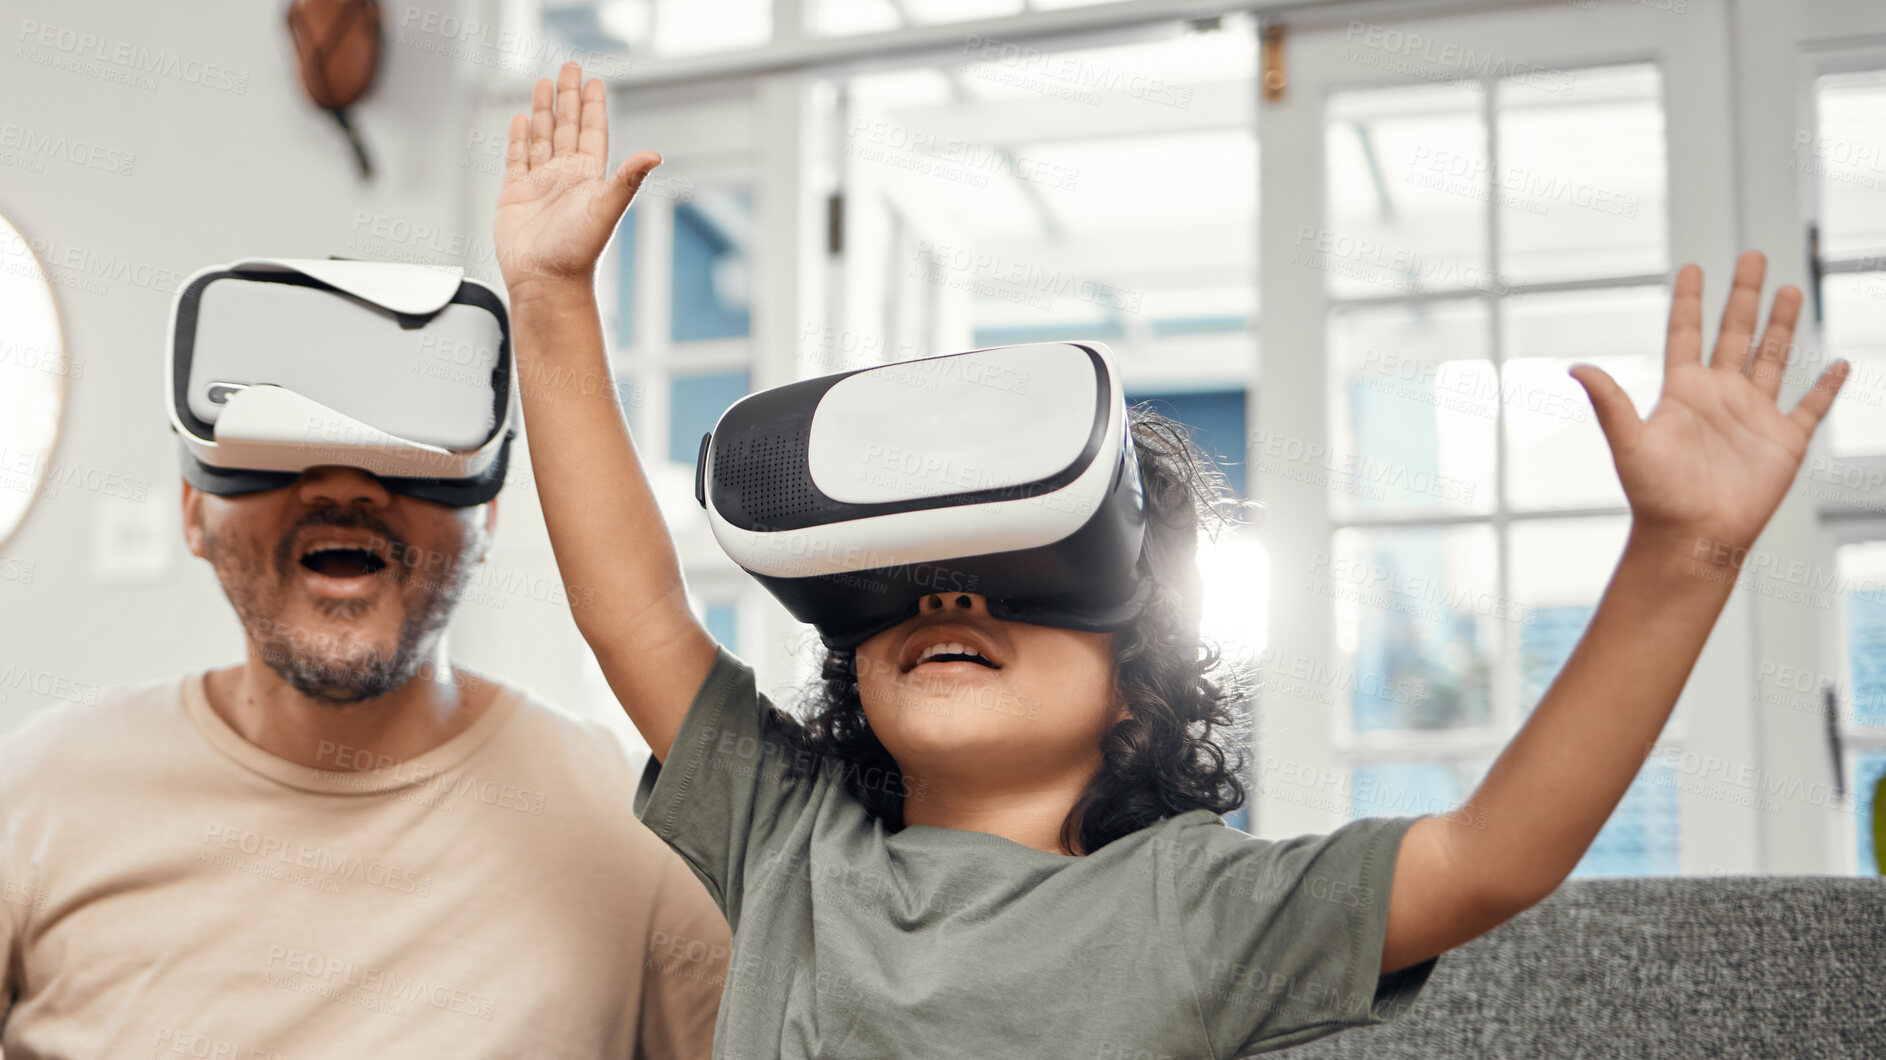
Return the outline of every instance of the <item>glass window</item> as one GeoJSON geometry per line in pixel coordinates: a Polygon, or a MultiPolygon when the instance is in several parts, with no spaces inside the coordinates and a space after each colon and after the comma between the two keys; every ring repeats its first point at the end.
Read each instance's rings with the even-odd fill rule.
{"type": "Polygon", "coordinates": [[[740,651],[739,642],[739,608],[735,602],[716,602],[707,604],[704,610],[704,624],[710,636],[729,651],[736,654],[740,651]]]}
{"type": "MultiPolygon", "coordinates": [[[[1292,265],[1322,272],[1330,301],[1327,343],[1331,514],[1336,521],[1328,565],[1306,588],[1333,597],[1338,647],[1351,672],[1347,731],[1338,733],[1338,755],[1351,760],[1354,779],[1450,805],[1467,796],[1484,767],[1468,750],[1492,735],[1510,734],[1538,703],[1584,632],[1629,528],[1625,500],[1587,397],[1566,371],[1579,360],[1605,367],[1647,414],[1659,390],[1668,293],[1642,278],[1668,269],[1667,172],[1660,73],[1650,64],[1560,70],[1554,78],[1480,78],[1335,92],[1325,112],[1326,214],[1323,228],[1302,227],[1292,265]],[[1380,764],[1384,746],[1404,761],[1380,764]]],[[[1578,871],[1587,875],[1678,871],[1676,794],[1667,766],[1645,769],[1578,871]]]]}
{"type": "Polygon", "coordinates": [[[1822,282],[1825,318],[1824,337],[1828,350],[1825,358],[1811,358],[1803,363],[1802,383],[1836,358],[1843,357],[1851,361],[1851,373],[1827,416],[1831,449],[1840,456],[1886,454],[1886,271],[1828,275],[1822,282]]]}
{"type": "Polygon", "coordinates": [[[1352,819],[1371,816],[1412,816],[1426,814],[1443,814],[1460,807],[1489,763],[1429,760],[1415,761],[1373,762],[1357,766],[1351,771],[1350,814],[1352,819]]]}
{"type": "Polygon", "coordinates": [[[772,0],[544,0],[542,11],[543,29],[568,51],[554,58],[575,58],[587,67],[627,70],[630,55],[680,56],[755,47],[767,43],[772,37],[772,0]],[[616,62],[595,62],[596,57],[612,57],[616,62]]]}
{"type": "Polygon", "coordinates": [[[1571,875],[1577,877],[1672,875],[1680,873],[1681,834],[1678,813],[1676,767],[1666,759],[1653,758],[1643,767],[1571,875]]]}
{"type": "Polygon", "coordinates": [[[1337,533],[1329,562],[1313,574],[1308,591],[1325,593],[1335,601],[1337,641],[1350,682],[1351,723],[1356,732],[1487,727],[1491,718],[1491,687],[1502,622],[1493,536],[1490,526],[1380,530],[1346,529],[1337,533]]]}
{"type": "Polygon", "coordinates": [[[1795,164],[1807,177],[1818,178],[1821,252],[1825,257],[1839,259],[1886,253],[1886,69],[1820,77],[1817,82],[1818,128],[1815,135],[1795,144],[1795,164]]]}
{"type": "Polygon", "coordinates": [[[671,381],[670,392],[668,455],[670,460],[689,465],[694,464],[698,456],[702,437],[711,432],[720,415],[735,401],[749,392],[749,376],[745,371],[695,376],[679,376],[671,381]]]}
{"type": "Polygon", "coordinates": [[[1465,299],[1345,309],[1331,316],[1328,344],[1331,455],[1324,470],[1331,472],[1331,508],[1339,514],[1382,511],[1485,512],[1494,504],[1494,436],[1498,399],[1484,304],[1465,299]]]}
{"type": "Polygon", "coordinates": [[[1501,269],[1526,284],[1614,275],[1663,273],[1668,267],[1665,190],[1667,181],[1659,71],[1650,65],[1577,70],[1566,84],[1529,78],[1500,81],[1494,94],[1500,157],[1490,196],[1500,206],[1501,269]]]}
{"type": "Polygon", "coordinates": [[[638,211],[631,207],[620,221],[614,243],[617,268],[616,331],[616,345],[621,348],[633,347],[635,336],[636,240],[638,211]]]}
{"type": "Polygon", "coordinates": [[[1855,725],[1870,727],[1886,726],[1886,540],[1841,546],[1836,552],[1836,569],[1843,603],[1842,616],[1847,674],[1844,698],[1850,706],[1855,725]]]}
{"type": "Polygon", "coordinates": [[[748,336],[752,281],[749,251],[753,228],[752,196],[746,191],[707,191],[674,206],[672,328],[674,343],[748,336]]]}
{"type": "Polygon", "coordinates": [[[1515,522],[1510,530],[1513,596],[1524,611],[1524,620],[1513,625],[1519,641],[1520,707],[1527,714],[1536,706],[1583,634],[1624,545],[1629,529],[1629,519],[1621,517],[1527,520],[1515,522]]]}
{"type": "Polygon", "coordinates": [[[1323,231],[1300,225],[1291,263],[1323,270],[1332,295],[1361,297],[1429,291],[1483,288],[1489,283],[1483,186],[1489,164],[1481,91],[1473,84],[1439,84],[1339,93],[1331,98],[1326,115],[1327,226],[1323,231]]]}
{"type": "Polygon", "coordinates": [[[1525,296],[1501,302],[1505,352],[1501,388],[1508,455],[1506,495],[1514,509],[1531,509],[1622,506],[1626,503],[1609,451],[1585,393],[1567,371],[1576,362],[1592,363],[1608,372],[1627,390],[1640,416],[1647,416],[1655,404],[1662,381],[1662,342],[1667,329],[1668,293],[1660,288],[1619,288],[1525,296]]]}

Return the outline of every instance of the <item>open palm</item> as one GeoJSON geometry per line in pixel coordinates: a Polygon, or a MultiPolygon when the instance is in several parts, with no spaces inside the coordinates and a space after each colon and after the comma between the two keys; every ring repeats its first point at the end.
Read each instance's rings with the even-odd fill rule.
{"type": "Polygon", "coordinates": [[[1702,363],[1702,270],[1692,263],[1678,272],[1673,295],[1662,393],[1649,418],[1640,421],[1627,395],[1609,375],[1592,365],[1576,365],[1571,372],[1589,394],[1637,523],[1737,549],[1751,545],[1786,494],[1807,451],[1808,442],[1848,374],[1846,361],[1833,363],[1790,413],[1783,413],[1776,403],[1802,301],[1800,290],[1785,286],[1775,294],[1767,327],[1751,361],[1751,347],[1759,317],[1765,258],[1752,250],[1740,257],[1710,363],[1702,363]]]}
{"type": "Polygon", "coordinates": [[[514,115],[509,126],[503,184],[496,209],[495,246],[501,272],[514,297],[535,283],[591,279],[595,263],[644,178],[661,160],[659,154],[645,150],[625,160],[612,175],[607,168],[608,134],[605,88],[599,79],[583,83],[580,65],[572,61],[563,65],[554,89],[549,79],[540,79],[534,87],[530,116],[514,115]]]}

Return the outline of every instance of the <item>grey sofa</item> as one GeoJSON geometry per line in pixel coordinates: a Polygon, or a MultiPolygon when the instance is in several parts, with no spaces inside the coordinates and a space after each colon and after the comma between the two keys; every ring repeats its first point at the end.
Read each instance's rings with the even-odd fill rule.
{"type": "Polygon", "coordinates": [[[1344,1032],[1276,1054],[1293,1060],[1463,1058],[1629,1057],[1634,1058],[1886,1058],[1886,879],[1839,877],[1708,877],[1568,881],[1549,899],[1490,933],[1443,956],[1422,994],[1397,1022],[1344,1032]]]}

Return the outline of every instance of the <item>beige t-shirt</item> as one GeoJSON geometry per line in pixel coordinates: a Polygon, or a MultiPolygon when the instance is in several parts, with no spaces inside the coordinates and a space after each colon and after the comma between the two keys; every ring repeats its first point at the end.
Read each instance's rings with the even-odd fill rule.
{"type": "Polygon", "coordinates": [[[274,757],[240,737],[206,703],[201,674],[111,691],[93,705],[66,705],[40,714],[0,742],[0,1037],[6,1060],[46,1057],[178,1057],[289,1060],[311,1057],[708,1057],[729,946],[727,925],[700,883],[629,811],[637,777],[623,745],[608,729],[506,688],[470,728],[424,756],[374,771],[351,747],[320,748],[334,770],[314,770],[274,757]]]}

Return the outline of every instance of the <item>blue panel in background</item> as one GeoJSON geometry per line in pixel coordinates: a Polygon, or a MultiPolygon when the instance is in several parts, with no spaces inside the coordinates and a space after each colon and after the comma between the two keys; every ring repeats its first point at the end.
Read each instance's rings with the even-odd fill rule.
{"type": "Polygon", "coordinates": [[[1864,726],[1886,726],[1886,602],[1876,590],[1845,593],[1848,629],[1851,684],[1849,694],[1856,724],[1864,726]]]}
{"type": "Polygon", "coordinates": [[[1857,870],[1859,875],[1867,876],[1880,874],[1871,834],[1871,823],[1874,807],[1874,789],[1881,776],[1886,774],[1886,750],[1855,755],[1853,770],[1855,787],[1854,796],[1858,851],[1857,870]]]}
{"type": "MultiPolygon", "coordinates": [[[[674,207],[673,284],[671,340],[681,342],[744,337],[749,334],[749,310],[744,291],[736,291],[716,279],[717,271],[739,263],[745,252],[695,204],[683,202],[674,207]]],[[[729,205],[729,214],[751,217],[751,198],[746,193],[721,196],[729,205]]]]}
{"type": "Polygon", "coordinates": [[[1195,442],[1216,460],[1234,493],[1241,498],[1248,496],[1245,459],[1246,451],[1246,391],[1241,388],[1232,390],[1173,393],[1128,393],[1128,405],[1144,402],[1152,403],[1156,411],[1191,426],[1195,442]]]}
{"type": "Polygon", "coordinates": [[[710,635],[730,652],[739,654],[739,616],[737,603],[712,603],[705,608],[704,623],[710,635]]]}
{"type": "Polygon", "coordinates": [[[749,389],[749,377],[745,371],[697,376],[678,376],[671,382],[668,457],[671,461],[692,465],[698,456],[702,436],[710,432],[720,416],[733,402],[746,395],[749,389]]]}

